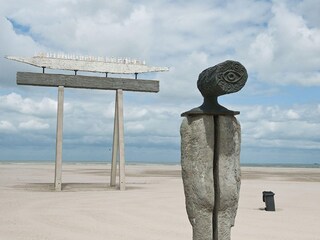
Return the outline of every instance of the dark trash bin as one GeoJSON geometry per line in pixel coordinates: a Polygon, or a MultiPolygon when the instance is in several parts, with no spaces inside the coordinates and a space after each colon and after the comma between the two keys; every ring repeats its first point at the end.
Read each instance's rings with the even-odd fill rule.
{"type": "Polygon", "coordinates": [[[265,202],[266,206],[265,210],[268,211],[275,211],[274,195],[276,195],[271,191],[263,191],[263,202],[265,202]]]}

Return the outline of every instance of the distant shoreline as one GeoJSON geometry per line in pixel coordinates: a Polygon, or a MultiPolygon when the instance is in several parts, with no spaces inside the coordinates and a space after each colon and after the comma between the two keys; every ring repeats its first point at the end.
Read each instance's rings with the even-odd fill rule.
{"type": "MultiPolygon", "coordinates": [[[[320,164],[318,163],[309,164],[295,163],[241,163],[241,167],[263,167],[284,168],[320,168],[320,164]]],[[[3,164],[54,164],[55,160],[0,160],[0,165],[3,164]]],[[[126,165],[172,165],[172,166],[176,165],[180,165],[180,162],[164,162],[166,161],[160,162],[142,162],[128,161],[127,160],[126,165]]],[[[66,160],[62,162],[64,163],[62,164],[111,164],[111,161],[74,161],[66,160]]]]}

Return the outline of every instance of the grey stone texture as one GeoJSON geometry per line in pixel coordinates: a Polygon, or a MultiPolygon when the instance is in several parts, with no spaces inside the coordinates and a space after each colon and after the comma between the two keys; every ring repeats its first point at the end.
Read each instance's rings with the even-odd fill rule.
{"type": "Polygon", "coordinates": [[[240,154],[241,132],[240,125],[235,117],[231,115],[222,116],[204,115],[188,115],[182,122],[180,131],[181,137],[181,155],[182,175],[186,200],[186,208],[189,220],[193,229],[193,240],[230,240],[231,228],[234,224],[239,199],[240,181],[240,154]],[[215,128],[217,132],[215,136],[215,128]]]}

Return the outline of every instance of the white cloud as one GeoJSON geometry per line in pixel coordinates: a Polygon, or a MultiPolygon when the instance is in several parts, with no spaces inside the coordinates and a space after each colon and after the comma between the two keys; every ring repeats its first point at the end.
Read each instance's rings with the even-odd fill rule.
{"type": "Polygon", "coordinates": [[[14,131],[16,130],[14,126],[11,122],[4,120],[0,120],[0,132],[9,132],[14,131]]]}
{"type": "Polygon", "coordinates": [[[130,122],[126,124],[126,129],[125,127],[126,133],[128,133],[141,132],[145,130],[145,126],[141,123],[137,122],[130,122]]]}
{"type": "Polygon", "coordinates": [[[21,129],[30,130],[39,130],[48,129],[50,127],[49,124],[44,122],[40,120],[33,119],[25,122],[21,122],[19,125],[20,130],[21,129]]]}
{"type": "Polygon", "coordinates": [[[299,1],[298,4],[293,3],[295,4],[290,5],[290,1],[292,0],[286,0],[287,4],[289,4],[290,8],[290,10],[303,17],[307,21],[309,26],[314,27],[320,27],[320,17],[319,13],[320,9],[319,5],[316,4],[314,0],[307,0],[299,1]]]}
{"type": "Polygon", "coordinates": [[[56,101],[49,98],[42,98],[40,101],[34,100],[30,98],[24,98],[20,95],[16,93],[11,93],[7,95],[0,96],[0,109],[19,112],[24,114],[38,116],[42,116],[51,117],[55,116],[56,112],[57,103],[56,101]]]}
{"type": "Polygon", "coordinates": [[[265,33],[260,33],[262,34],[259,34],[251,45],[249,52],[250,57],[255,59],[259,59],[260,60],[256,63],[258,68],[263,68],[270,64],[271,64],[274,59],[274,40],[269,34],[265,33]]]}
{"type": "Polygon", "coordinates": [[[314,28],[308,26],[305,19],[289,10],[285,4],[281,3],[275,3],[272,8],[273,17],[268,21],[268,28],[264,30],[256,36],[255,40],[250,44],[249,51],[249,56],[251,59],[251,66],[253,71],[257,72],[259,79],[277,84],[284,85],[293,83],[307,86],[320,85],[320,75],[318,71],[320,60],[320,29],[314,28]]]}
{"type": "MultiPolygon", "coordinates": [[[[274,106],[259,97],[268,95],[268,99],[286,93],[285,88],[280,85],[320,86],[319,64],[320,60],[320,44],[319,15],[313,0],[295,1],[162,1],[158,0],[152,1],[102,1],[71,0],[59,1],[14,0],[9,3],[2,1],[0,5],[0,50],[3,54],[29,56],[41,50],[102,56],[125,56],[144,59],[152,65],[169,66],[171,72],[148,75],[160,80],[160,92],[156,96],[134,97],[132,94],[124,104],[126,139],[128,145],[174,147],[178,150],[179,140],[180,113],[201,104],[202,98],[196,87],[197,75],[204,69],[227,59],[240,60],[249,70],[249,80],[245,90],[250,97],[244,104],[240,118],[243,129],[244,146],[287,148],[319,148],[319,128],[320,106],[315,104],[320,99],[315,96],[311,102],[303,102],[303,95],[295,102],[274,106]],[[6,17],[26,27],[28,31],[17,34],[6,17]],[[260,82],[269,82],[268,87],[260,82]]],[[[6,69],[0,72],[0,85],[11,89],[0,88],[0,131],[13,131],[17,134],[33,134],[34,139],[43,139],[54,142],[56,118],[56,98],[46,90],[36,96],[31,93],[39,90],[23,88],[15,89],[15,72],[20,71],[41,71],[30,66],[9,61],[0,57],[1,69],[6,69]]],[[[114,109],[114,95],[100,92],[73,91],[68,89],[65,93],[64,131],[66,144],[101,144],[112,139],[114,109]]]]}
{"type": "Polygon", "coordinates": [[[294,120],[295,119],[299,119],[300,117],[299,113],[296,113],[298,112],[292,109],[290,109],[287,111],[287,115],[288,119],[294,120]]]}
{"type": "Polygon", "coordinates": [[[242,114],[239,118],[242,125],[243,133],[243,142],[245,146],[266,147],[286,148],[305,149],[319,149],[320,147],[319,135],[320,129],[320,124],[318,120],[320,116],[320,111],[316,111],[311,109],[317,109],[317,106],[311,105],[297,105],[288,109],[275,106],[258,106],[242,107],[242,114]]]}
{"type": "Polygon", "coordinates": [[[148,110],[147,109],[142,107],[143,108],[136,106],[130,106],[132,107],[128,107],[125,109],[125,113],[124,117],[128,120],[133,121],[131,120],[136,120],[145,118],[148,112],[148,110]]]}

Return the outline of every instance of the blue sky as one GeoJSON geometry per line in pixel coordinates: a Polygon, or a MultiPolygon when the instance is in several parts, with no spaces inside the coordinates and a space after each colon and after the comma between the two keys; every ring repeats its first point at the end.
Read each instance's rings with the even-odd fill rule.
{"type": "MultiPolygon", "coordinates": [[[[169,73],[146,74],[140,78],[160,80],[160,93],[124,93],[126,161],[180,162],[180,138],[179,131],[181,120],[180,113],[200,105],[202,98],[196,87],[197,77],[202,70],[228,59],[240,61],[248,70],[249,78],[245,87],[238,93],[220,97],[218,101],[228,108],[242,112],[238,117],[242,127],[242,143],[241,162],[246,163],[320,163],[320,16],[320,6],[316,0],[298,1],[195,1],[145,1],[106,1],[70,0],[58,1],[14,0],[9,2],[0,0],[0,99],[0,160],[54,160],[55,141],[57,88],[16,86],[15,75],[17,71],[41,72],[42,69],[3,59],[4,55],[31,56],[39,52],[61,52],[83,55],[129,57],[146,60],[149,65],[170,67],[169,73]]],[[[65,89],[65,105],[63,159],[67,160],[110,161],[113,124],[114,101],[115,93],[111,91],[65,89]]],[[[60,74],[60,71],[47,71],[60,74]]]]}

